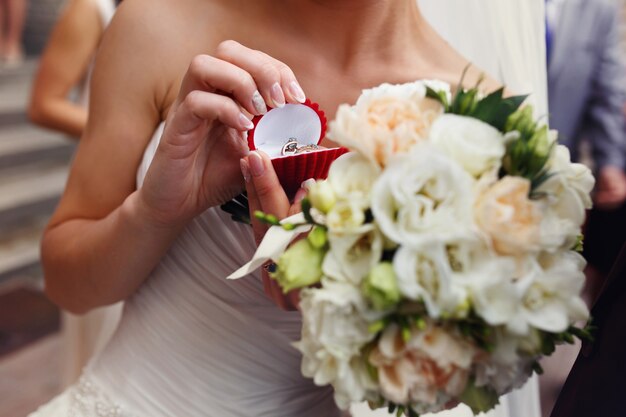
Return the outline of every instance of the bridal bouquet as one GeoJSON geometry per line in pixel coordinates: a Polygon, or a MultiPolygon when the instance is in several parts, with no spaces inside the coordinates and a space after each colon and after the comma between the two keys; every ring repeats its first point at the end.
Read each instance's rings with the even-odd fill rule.
{"type": "Polygon", "coordinates": [[[573,326],[575,322],[588,319],[588,310],[579,295],[584,281],[580,231],[594,181],[589,169],[571,162],[567,149],[556,143],[556,133],[534,121],[532,107],[521,107],[525,96],[503,98],[503,89],[483,97],[477,88],[451,93],[448,85],[437,80],[398,85],[385,84],[363,92],[354,106],[342,105],[330,125],[329,138],[352,151],[333,161],[327,178],[310,184],[300,215],[279,222],[272,216],[257,212],[257,217],[273,225],[252,262],[230,277],[242,276],[272,258],[276,263],[272,275],[286,292],[301,288],[302,338],[295,346],[303,353],[302,373],[319,385],[332,384],[338,406],[346,408],[353,402],[368,401],[372,407],[388,406],[391,411],[410,416],[439,411],[459,401],[468,404],[476,414],[495,407],[499,396],[523,384],[533,372],[541,372],[537,359],[553,352],[556,344],[588,336],[587,331],[573,326]],[[307,237],[292,243],[297,235],[310,230],[307,237]]]}

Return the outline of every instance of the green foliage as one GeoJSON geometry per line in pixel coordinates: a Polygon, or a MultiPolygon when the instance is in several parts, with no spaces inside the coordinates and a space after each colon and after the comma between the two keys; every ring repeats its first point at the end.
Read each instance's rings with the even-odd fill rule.
{"type": "Polygon", "coordinates": [[[584,249],[584,236],[582,233],[578,235],[575,243],[571,249],[577,252],[582,253],[584,249]]]}
{"type": "Polygon", "coordinates": [[[592,342],[594,338],[593,333],[596,328],[592,324],[592,320],[591,318],[584,328],[580,328],[573,325],[569,327],[566,331],[559,333],[542,332],[541,345],[541,354],[546,356],[554,353],[556,346],[560,344],[572,344],[576,341],[573,339],[577,338],[582,341],[592,342]]]}
{"type": "Polygon", "coordinates": [[[501,176],[508,175],[523,177],[531,181],[531,198],[538,198],[543,196],[535,190],[553,175],[548,169],[547,165],[557,141],[550,137],[550,132],[547,125],[540,126],[534,121],[532,106],[527,106],[510,115],[504,127],[504,133],[509,134],[512,138],[507,146],[502,169],[501,176]]]}
{"type": "Polygon", "coordinates": [[[486,412],[494,408],[499,402],[497,393],[492,389],[488,387],[477,387],[474,381],[470,380],[460,397],[461,401],[471,408],[473,413],[477,414],[482,412],[486,412]]]}
{"type": "Polygon", "coordinates": [[[434,99],[442,104],[446,113],[470,117],[480,120],[492,126],[500,131],[504,131],[505,126],[510,116],[518,110],[527,97],[526,95],[504,97],[504,88],[501,88],[483,97],[480,90],[481,78],[475,87],[467,90],[462,87],[467,68],[466,68],[459,83],[459,87],[455,93],[449,104],[445,93],[440,91],[436,91],[431,88],[427,87],[427,97],[434,99]]]}

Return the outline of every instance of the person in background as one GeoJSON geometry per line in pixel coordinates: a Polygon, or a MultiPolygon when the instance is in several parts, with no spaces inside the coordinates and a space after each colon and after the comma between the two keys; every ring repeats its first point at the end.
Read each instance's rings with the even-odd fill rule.
{"type": "Polygon", "coordinates": [[[69,0],[52,32],[47,46],[42,55],[34,83],[28,113],[31,120],[38,125],[62,132],[78,140],[82,134],[87,122],[88,86],[94,57],[104,32],[115,11],[116,2],[112,0],[69,0]]]}
{"type": "Polygon", "coordinates": [[[12,67],[19,66],[23,60],[22,34],[26,13],[26,0],[0,0],[0,66],[12,67]]]}
{"type": "MultiPolygon", "coordinates": [[[[80,138],[87,124],[89,89],[88,89],[94,57],[105,30],[115,11],[116,3],[112,0],[69,0],[53,30],[47,46],[42,56],[34,82],[28,113],[33,122],[42,126],[65,133],[76,140],[80,138]]],[[[123,303],[118,303],[111,306],[96,309],[83,316],[74,315],[67,312],[63,312],[63,383],[67,386],[75,382],[89,359],[97,351],[106,343],[117,326],[123,303]]]]}
{"type": "Polygon", "coordinates": [[[569,148],[573,159],[579,159],[581,138],[588,141],[597,182],[594,199],[594,209],[590,214],[587,226],[585,244],[585,256],[592,267],[588,275],[590,303],[594,300],[624,241],[626,234],[626,217],[617,210],[624,205],[626,198],[626,177],[624,173],[626,154],[626,140],[623,107],[626,100],[626,68],[623,58],[620,3],[613,0],[547,0],[548,82],[550,125],[561,133],[559,140],[569,148]]]}

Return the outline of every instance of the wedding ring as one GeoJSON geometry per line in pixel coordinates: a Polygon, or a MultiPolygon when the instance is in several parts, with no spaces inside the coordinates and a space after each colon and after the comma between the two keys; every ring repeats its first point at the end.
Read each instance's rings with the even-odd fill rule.
{"type": "Polygon", "coordinates": [[[282,156],[294,155],[308,152],[318,150],[319,146],[315,144],[299,145],[297,138],[289,138],[289,139],[282,148],[281,153],[282,156]]]}
{"type": "Polygon", "coordinates": [[[314,144],[308,144],[310,145],[305,145],[298,147],[295,153],[297,154],[314,151],[319,149],[319,146],[314,144]]]}
{"type": "Polygon", "coordinates": [[[286,142],[281,151],[281,155],[285,156],[289,155],[293,155],[297,153],[298,147],[298,142],[296,138],[288,138],[290,139],[286,142]]]}

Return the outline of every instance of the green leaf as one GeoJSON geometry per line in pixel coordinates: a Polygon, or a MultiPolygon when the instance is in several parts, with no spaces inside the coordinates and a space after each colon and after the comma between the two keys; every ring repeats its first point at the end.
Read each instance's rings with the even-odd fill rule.
{"type": "Polygon", "coordinates": [[[497,393],[493,390],[487,387],[477,387],[473,381],[469,381],[464,391],[460,396],[460,400],[472,409],[473,413],[477,414],[482,412],[486,412],[494,408],[499,402],[497,393]]]}
{"type": "Polygon", "coordinates": [[[577,252],[582,253],[584,249],[584,236],[582,233],[578,235],[575,243],[571,249],[577,252]]]}
{"type": "Polygon", "coordinates": [[[430,87],[426,86],[426,96],[439,102],[444,108],[444,112],[448,112],[447,111],[449,107],[448,99],[446,93],[442,91],[436,91],[430,87]]]}
{"type": "Polygon", "coordinates": [[[507,121],[512,114],[516,112],[521,105],[528,96],[525,95],[503,98],[504,87],[493,92],[483,99],[478,102],[473,112],[469,115],[482,121],[492,126],[500,131],[504,131],[507,121]]]}
{"type": "Polygon", "coordinates": [[[407,407],[408,412],[408,416],[411,417],[420,417],[420,416],[413,408],[409,407],[407,407]]]}

